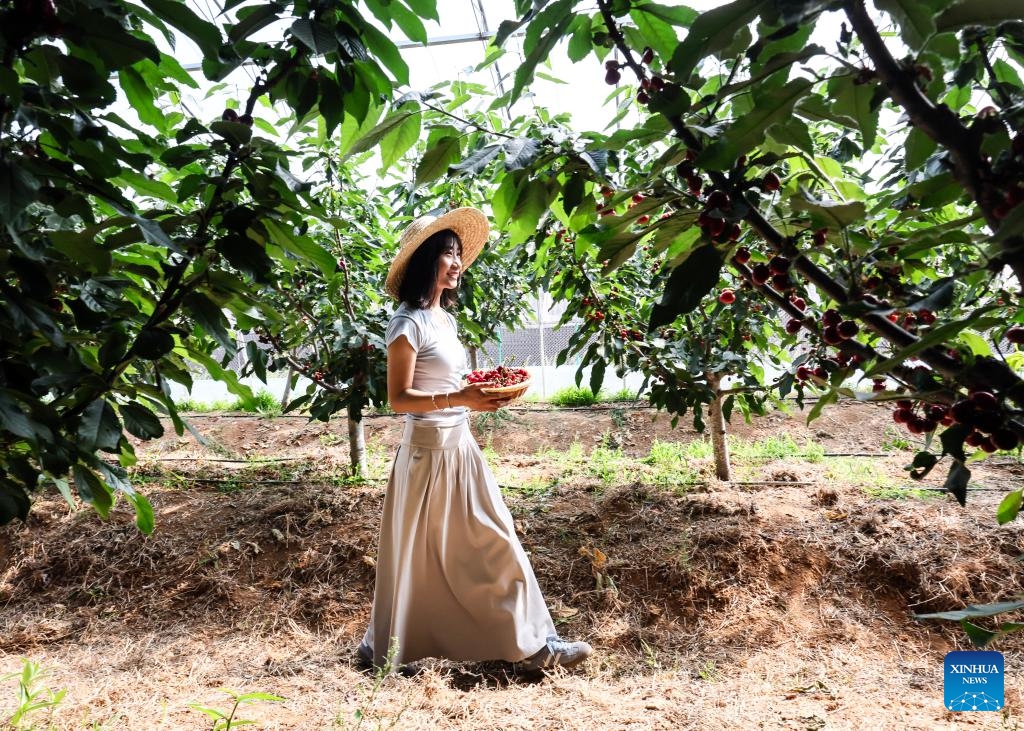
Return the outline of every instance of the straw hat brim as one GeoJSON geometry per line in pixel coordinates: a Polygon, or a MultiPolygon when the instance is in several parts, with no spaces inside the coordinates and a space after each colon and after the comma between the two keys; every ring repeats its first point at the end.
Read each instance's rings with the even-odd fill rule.
{"type": "Polygon", "coordinates": [[[461,264],[464,272],[478,256],[486,243],[489,231],[489,223],[485,213],[473,207],[460,207],[438,217],[426,216],[415,219],[404,232],[401,238],[398,251],[390,266],[385,283],[385,291],[395,299],[399,299],[399,290],[410,258],[420,245],[432,235],[442,230],[452,230],[460,239],[462,246],[461,264]]]}

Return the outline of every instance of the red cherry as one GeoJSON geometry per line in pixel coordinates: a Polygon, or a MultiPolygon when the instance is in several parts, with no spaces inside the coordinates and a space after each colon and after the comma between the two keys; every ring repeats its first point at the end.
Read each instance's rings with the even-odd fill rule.
{"type": "Polygon", "coordinates": [[[906,424],[914,417],[913,412],[907,409],[896,409],[893,413],[893,420],[897,423],[906,424]]]}
{"type": "Polygon", "coordinates": [[[723,304],[729,305],[735,302],[736,298],[735,292],[731,289],[725,289],[719,294],[718,301],[723,304]]]}
{"type": "Polygon", "coordinates": [[[1015,449],[1018,445],[1020,440],[1016,433],[1008,429],[1002,428],[992,433],[990,438],[993,444],[1000,450],[1010,450],[1015,449]]]}
{"type": "Polygon", "coordinates": [[[707,207],[710,209],[714,209],[725,210],[731,208],[731,200],[729,196],[726,192],[719,190],[714,190],[708,194],[707,201],[707,207]]]}
{"type": "Polygon", "coordinates": [[[762,178],[761,185],[762,189],[767,192],[773,192],[778,191],[781,187],[781,181],[777,174],[773,172],[769,172],[762,178]]]}
{"type": "MultiPolygon", "coordinates": [[[[748,247],[739,247],[736,251],[735,258],[737,262],[741,264],[745,264],[749,261],[751,257],[751,253],[748,247]]],[[[1024,329],[1021,330],[1024,332],[1024,329]]]]}
{"type": "Polygon", "coordinates": [[[802,326],[801,320],[797,319],[791,319],[786,322],[785,329],[787,333],[793,335],[799,332],[802,326]]]}
{"type": "Polygon", "coordinates": [[[774,256],[769,262],[769,268],[773,274],[784,274],[789,271],[791,264],[790,260],[788,258],[781,256],[774,256]]]}
{"type": "Polygon", "coordinates": [[[828,325],[823,330],[822,336],[825,343],[831,345],[837,345],[841,343],[843,339],[840,335],[835,325],[828,325]]]}
{"type": "Polygon", "coordinates": [[[1005,332],[1005,338],[1010,342],[1016,344],[1024,344],[1024,327],[1016,326],[1012,326],[1005,332]]]}
{"type": "Polygon", "coordinates": [[[637,219],[636,223],[639,225],[643,225],[647,224],[650,220],[650,215],[642,215],[637,219]]]}
{"type": "Polygon", "coordinates": [[[822,324],[826,326],[834,326],[839,324],[842,320],[842,319],[837,310],[829,308],[822,314],[822,324]]]}
{"type": "Polygon", "coordinates": [[[644,64],[649,65],[653,62],[654,58],[654,50],[650,47],[646,47],[642,53],[641,60],[644,64]]]}
{"type": "Polygon", "coordinates": [[[767,265],[763,263],[759,263],[752,268],[751,277],[753,282],[758,285],[764,285],[772,275],[767,265]]]}
{"type": "Polygon", "coordinates": [[[970,395],[970,399],[980,410],[987,411],[994,411],[998,406],[998,400],[993,393],[986,391],[975,391],[970,395]]]}
{"type": "Polygon", "coordinates": [[[839,323],[836,327],[838,334],[844,339],[850,339],[857,335],[859,331],[859,327],[856,322],[850,320],[846,320],[839,323]]]}
{"type": "Polygon", "coordinates": [[[823,246],[826,242],[827,228],[823,228],[815,231],[812,237],[812,241],[815,246],[823,246]]]}
{"type": "Polygon", "coordinates": [[[794,307],[802,312],[806,310],[806,304],[805,300],[801,297],[791,297],[790,302],[794,307]]]}

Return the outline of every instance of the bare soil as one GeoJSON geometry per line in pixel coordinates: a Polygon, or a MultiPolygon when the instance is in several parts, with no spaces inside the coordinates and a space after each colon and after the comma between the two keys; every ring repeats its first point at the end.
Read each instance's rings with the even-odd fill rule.
{"type": "MultiPolygon", "coordinates": [[[[912,614],[1019,597],[1024,533],[1019,521],[998,527],[994,512],[1005,492],[1024,483],[1022,465],[1005,457],[978,464],[966,509],[942,492],[905,494],[877,484],[922,487],[903,477],[912,452],[896,450],[888,408],[852,403],[833,407],[808,427],[800,410],[733,424],[733,434],[746,441],[786,435],[799,444],[820,443],[828,454],[878,456],[737,461],[736,483],[716,481],[709,461],[694,460],[694,485],[645,485],[640,472],[610,484],[584,471],[565,473],[551,450],[613,448],[640,457],[656,442],[700,439],[686,423],[673,430],[667,415],[629,406],[571,411],[514,409],[510,420],[476,419],[475,429],[490,458],[562,635],[589,639],[598,653],[579,670],[532,678],[516,676],[507,665],[426,661],[417,676],[375,679],[354,667],[352,652],[369,616],[377,525],[388,461],[402,430],[400,417],[369,417],[364,421],[374,481],[346,483],[347,424],[200,415],[191,420],[208,444],[172,434],[140,446],[136,480],[155,506],[158,528],[149,538],[138,534],[129,511],[119,506],[108,522],[48,497],[37,502],[27,523],[0,528],[0,677],[29,657],[51,672],[44,684],[68,692],[51,717],[36,715],[39,729],[203,729],[213,723],[189,703],[230,710],[227,690],[274,693],[286,700],[242,705],[238,715],[266,729],[904,729],[1017,728],[1024,711],[1024,638],[1010,633],[995,642],[1006,661],[1006,712],[952,714],[943,710],[942,671],[945,652],[969,648],[958,624],[915,620],[912,614]],[[841,460],[863,460],[873,468],[843,476],[834,470],[841,460]]],[[[0,683],[0,722],[15,704],[15,682],[0,683]]],[[[942,485],[937,473],[922,486],[942,485]]]]}

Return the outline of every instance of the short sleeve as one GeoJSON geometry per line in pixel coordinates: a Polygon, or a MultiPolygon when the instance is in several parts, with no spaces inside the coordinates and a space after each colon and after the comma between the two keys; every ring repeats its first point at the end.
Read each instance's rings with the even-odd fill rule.
{"type": "Polygon", "coordinates": [[[385,342],[388,347],[400,336],[405,335],[408,341],[411,345],[414,351],[418,352],[421,347],[421,333],[418,324],[410,317],[398,315],[392,318],[388,325],[385,336],[385,342]]]}

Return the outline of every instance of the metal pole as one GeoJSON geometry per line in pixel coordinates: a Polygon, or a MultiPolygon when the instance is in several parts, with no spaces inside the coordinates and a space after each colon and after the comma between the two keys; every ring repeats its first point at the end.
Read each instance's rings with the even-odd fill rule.
{"type": "Polygon", "coordinates": [[[537,314],[539,341],[541,381],[541,394],[542,398],[547,398],[546,381],[546,375],[547,361],[545,352],[544,331],[544,324],[541,293],[538,288],[536,297],[537,301],[537,314]]]}

